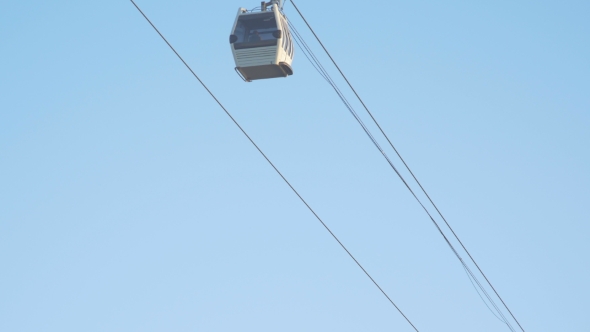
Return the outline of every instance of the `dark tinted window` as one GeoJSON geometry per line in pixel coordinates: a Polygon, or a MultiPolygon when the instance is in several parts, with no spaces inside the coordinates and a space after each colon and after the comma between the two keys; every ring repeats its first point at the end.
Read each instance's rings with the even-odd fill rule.
{"type": "MultiPolygon", "coordinates": [[[[276,45],[276,39],[273,35],[273,32],[278,30],[277,27],[277,23],[273,12],[267,13],[241,16],[238,20],[234,33],[237,37],[236,43],[257,43],[262,42],[261,44],[270,44],[266,41],[275,41],[271,45],[276,45]]],[[[261,46],[265,45],[258,45],[261,46]]]]}
{"type": "Polygon", "coordinates": [[[288,34],[288,30],[287,25],[284,19],[281,19],[281,23],[283,34],[282,46],[285,51],[287,50],[287,45],[286,47],[287,39],[286,34],[288,34]]]}
{"type": "Polygon", "coordinates": [[[287,47],[286,49],[287,53],[291,58],[293,54],[293,46],[292,39],[288,25],[289,24],[284,24],[285,30],[285,38],[287,43],[287,47]]]}

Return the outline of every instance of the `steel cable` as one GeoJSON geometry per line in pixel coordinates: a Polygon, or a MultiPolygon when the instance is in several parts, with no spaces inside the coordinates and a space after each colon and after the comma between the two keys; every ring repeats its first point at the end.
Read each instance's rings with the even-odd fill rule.
{"type": "MultiPolygon", "coordinates": [[[[422,185],[393,144],[372,113],[361,98],[324,45],[297,6],[293,0],[289,0],[321,46],[341,75],[369,115],[380,131],[417,184],[435,209],[460,245],[498,298],[514,320],[523,332],[525,331],[519,322],[494,287],[460,239],[422,185]]],[[[408,185],[403,178],[401,179],[412,193],[437,227],[439,231],[449,245],[452,246],[436,222],[408,185]]],[[[487,293],[483,288],[475,276],[469,271],[480,287],[483,292],[487,293]]],[[[382,152],[388,163],[391,163],[388,157],[382,152]]],[[[394,166],[391,165],[400,178],[401,176],[394,166]]],[[[469,269],[459,256],[458,256],[465,268],[469,269]]],[[[508,322],[504,320],[511,330],[513,329],[508,322]]],[[[490,298],[490,301],[496,309],[497,307],[490,298]]],[[[503,316],[500,310],[497,309],[499,314],[503,316]]],[[[363,129],[367,128],[362,123],[363,129]]],[[[457,254],[453,247],[453,251],[457,254]]]]}
{"type": "Polygon", "coordinates": [[[445,240],[447,244],[458,259],[467,273],[471,283],[475,282],[493,307],[496,310],[497,314],[491,309],[487,303],[481,296],[480,291],[476,291],[484,303],[492,312],[493,315],[500,319],[503,323],[507,325],[510,330],[514,332],[513,328],[504,315],[487,292],[456,250],[420,199],[416,195],[409,185],[383,150],[380,145],[349,102],[344,95],[314,54],[292,23],[289,23],[292,31],[294,32],[294,41],[300,46],[306,58],[310,61],[312,65],[325,80],[330,84],[337,94],[340,99],[363,129],[372,142],[382,154],[392,168],[427,214],[445,240]]]}
{"type": "Polygon", "coordinates": [[[135,7],[158,34],[162,39],[191,73],[198,81],[208,93],[222,109],[231,120],[246,137],[250,142],[264,158],[307,208],[337,242],[341,247],[371,281],[403,317],[412,327],[416,332],[420,332],[415,326],[367,271],[345,246],[326,224],[311,207],[307,202],[291,184],[260,148],[235,119],[199,77],[186,62],[156,27],[133,0],[130,0],[135,7]]]}

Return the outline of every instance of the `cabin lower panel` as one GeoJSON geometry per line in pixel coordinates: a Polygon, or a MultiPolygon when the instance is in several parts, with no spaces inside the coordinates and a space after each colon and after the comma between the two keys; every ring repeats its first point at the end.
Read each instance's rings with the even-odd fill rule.
{"type": "Polygon", "coordinates": [[[237,67],[237,69],[247,81],[262,79],[275,78],[282,77],[286,77],[291,74],[286,71],[279,65],[262,65],[260,66],[237,67]]]}

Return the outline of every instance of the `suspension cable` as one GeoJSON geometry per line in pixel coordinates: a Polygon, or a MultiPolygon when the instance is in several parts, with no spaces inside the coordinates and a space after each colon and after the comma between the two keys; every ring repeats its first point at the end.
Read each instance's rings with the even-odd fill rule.
{"type": "Polygon", "coordinates": [[[175,54],[184,65],[222,109],[225,113],[251,143],[270,165],[281,178],[296,195],[299,199],[322,225],[330,234],[334,239],[355,263],[403,317],[412,327],[416,332],[420,332],[415,326],[367,271],[345,246],[313,209],[272,162],[225,107],[223,105],[206,85],[180,55],[150,20],[133,0],[130,0],[135,7],[175,54]]]}
{"type": "Polygon", "coordinates": [[[406,186],[430,218],[441,234],[452,251],[456,256],[462,265],[466,272],[470,281],[476,289],[477,293],[484,303],[492,313],[496,317],[502,322],[507,325],[510,330],[514,332],[514,329],[488,293],[454,247],[450,242],[430,213],[425,207],[420,199],[416,196],[411,188],[383,150],[375,138],[343,94],[340,89],[334,81],[294,26],[290,21],[289,24],[290,28],[293,33],[294,39],[298,46],[300,46],[306,58],[310,61],[312,65],[318,72],[332,87],[342,102],[362,128],[372,142],[383,155],[391,167],[406,186]],[[487,302],[481,295],[482,292],[489,302],[487,302]],[[487,304],[490,303],[496,312],[487,304]],[[477,285],[473,284],[474,280],[477,285]]]}
{"type": "MultiPolygon", "coordinates": [[[[410,174],[414,180],[419,186],[421,190],[435,209],[458,242],[479,271],[495,294],[523,332],[525,331],[510,309],[501,297],[480,267],[465,246],[446,219],[432,199],[393,144],[372,113],[352,85],[315,32],[297,6],[293,0],[289,0],[312,33],[338,71],[346,82],[355,95],[387,141],[410,174]]],[[[448,241],[438,226],[437,222],[433,220],[439,230],[447,242],[448,241]]],[[[404,180],[402,180],[408,188],[412,192],[413,196],[417,198],[404,180]]],[[[399,177],[402,176],[395,170],[399,177]]],[[[430,213],[427,213],[431,219],[430,213]]],[[[420,203],[425,210],[424,206],[420,203]]]]}

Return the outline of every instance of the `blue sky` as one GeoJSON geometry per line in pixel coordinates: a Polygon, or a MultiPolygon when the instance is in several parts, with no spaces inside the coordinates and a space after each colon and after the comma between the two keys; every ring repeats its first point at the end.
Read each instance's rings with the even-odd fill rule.
{"type": "MultiPolygon", "coordinates": [[[[128,1],[81,2],[77,1],[25,1],[0,3],[0,186],[0,331],[412,331],[409,326],[332,239],[171,52],[128,1]]],[[[582,1],[410,2],[357,3],[300,1],[296,2],[410,166],[527,331],[587,331],[589,302],[590,100],[590,3],[582,1]]],[[[260,3],[229,0],[217,3],[189,1],[160,2],[144,0],[139,5],[258,144],[421,331],[509,331],[484,306],[461,267],[432,224],[327,85],[297,49],[291,78],[243,83],[236,74],[227,39],[238,7],[254,8],[260,3]]],[[[320,50],[289,3],[284,11],[319,56],[320,50]]]]}

